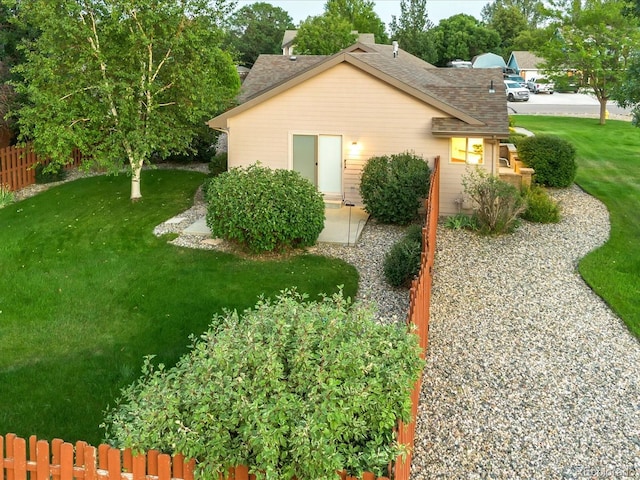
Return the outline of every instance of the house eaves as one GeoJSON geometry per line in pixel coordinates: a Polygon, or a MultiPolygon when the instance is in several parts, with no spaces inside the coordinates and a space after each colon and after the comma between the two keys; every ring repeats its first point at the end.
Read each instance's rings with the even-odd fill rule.
{"type": "MultiPolygon", "coordinates": [[[[384,71],[381,67],[365,61],[359,56],[368,55],[342,51],[317,63],[293,76],[273,85],[226,112],[209,120],[206,124],[211,128],[224,130],[227,126],[227,120],[256,106],[342,63],[347,63],[365,72],[419,100],[474,127],[482,126],[486,124],[462,110],[416,87],[411,85],[384,71]]],[[[373,50],[369,45],[360,44],[363,50],[373,50]]],[[[423,73],[427,74],[429,69],[425,68],[423,73]]],[[[422,69],[413,69],[418,72],[422,69]]]]}

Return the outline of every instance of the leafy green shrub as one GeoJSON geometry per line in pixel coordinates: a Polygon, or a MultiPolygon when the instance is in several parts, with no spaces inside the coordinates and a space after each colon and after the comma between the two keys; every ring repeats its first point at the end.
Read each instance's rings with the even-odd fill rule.
{"type": "Polygon", "coordinates": [[[479,231],[484,234],[492,234],[496,235],[513,231],[518,226],[518,217],[526,208],[526,204],[517,188],[510,184],[501,180],[497,177],[475,168],[463,177],[463,185],[465,192],[475,203],[475,217],[477,221],[479,231]]]}
{"type": "Polygon", "coordinates": [[[179,452],[198,461],[199,478],[215,478],[228,467],[244,464],[261,479],[334,479],[336,470],[347,469],[351,475],[371,471],[379,475],[403,448],[395,443],[393,431],[398,419],[407,420],[411,417],[410,392],[423,367],[417,337],[398,325],[382,325],[375,322],[373,310],[360,304],[351,305],[340,293],[320,301],[303,303],[300,295],[285,291],[275,302],[261,300],[253,310],[247,311],[240,317],[236,312],[215,318],[211,329],[194,341],[191,350],[174,368],[166,369],[161,365],[154,369],[147,358],[141,380],[125,389],[117,407],[107,412],[105,423],[106,439],[113,445],[141,450],[156,448],[169,453],[179,452]]]}
{"type": "Polygon", "coordinates": [[[544,188],[539,186],[523,189],[522,193],[525,198],[527,204],[527,208],[521,215],[522,218],[529,221],[539,223],[558,223],[560,220],[560,208],[557,202],[552,199],[544,188]]]}
{"type": "Polygon", "coordinates": [[[0,209],[14,202],[15,197],[14,192],[10,190],[9,185],[4,185],[0,184],[0,209]]]}
{"type": "Polygon", "coordinates": [[[219,175],[224,172],[228,170],[228,154],[225,152],[218,154],[211,158],[209,165],[209,174],[214,177],[219,175]]]}
{"type": "Polygon", "coordinates": [[[508,138],[505,142],[505,143],[509,143],[513,144],[516,148],[518,148],[519,142],[523,139],[529,137],[526,135],[521,133],[511,132],[508,138]]]}
{"type": "Polygon", "coordinates": [[[561,138],[551,135],[537,135],[521,140],[518,145],[518,153],[521,160],[528,166],[535,170],[535,181],[539,184],[551,187],[566,187],[572,184],[576,176],[577,168],[575,147],[569,142],[561,138]]]}
{"type": "Polygon", "coordinates": [[[67,173],[63,166],[58,164],[53,164],[46,166],[41,164],[37,164],[35,168],[35,178],[37,184],[44,184],[66,180],[67,173]]]}
{"type": "Polygon", "coordinates": [[[192,163],[207,163],[216,155],[216,142],[220,133],[211,129],[204,124],[198,131],[196,135],[191,141],[186,151],[179,153],[173,153],[163,158],[158,154],[153,154],[152,159],[152,164],[161,163],[177,163],[181,164],[192,163]]]}
{"type": "Polygon", "coordinates": [[[459,213],[452,216],[450,216],[446,219],[445,226],[450,229],[457,230],[465,229],[474,230],[478,229],[477,219],[474,217],[463,213],[459,213]]]}
{"type": "Polygon", "coordinates": [[[206,221],[213,235],[239,244],[254,252],[270,251],[314,245],[324,226],[324,200],[312,184],[297,172],[289,170],[275,170],[257,165],[253,165],[245,169],[234,168],[211,179],[205,186],[208,206],[206,221]]]}
{"type": "Polygon", "coordinates": [[[385,279],[391,286],[398,287],[404,286],[409,287],[414,277],[419,274],[422,248],[422,228],[418,225],[412,225],[407,231],[404,237],[394,245],[385,256],[383,266],[383,271],[385,279]]]}
{"type": "Polygon", "coordinates": [[[407,224],[417,217],[420,200],[428,194],[430,175],[430,169],[425,159],[408,152],[389,156],[373,157],[369,159],[363,170],[360,186],[360,191],[366,211],[382,223],[407,224]]]}

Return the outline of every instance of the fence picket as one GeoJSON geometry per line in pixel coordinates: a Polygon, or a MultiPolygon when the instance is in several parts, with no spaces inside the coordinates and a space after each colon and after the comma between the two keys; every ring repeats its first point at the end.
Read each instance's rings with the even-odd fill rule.
{"type": "MultiPolygon", "coordinates": [[[[137,455],[133,457],[132,466],[133,480],[144,480],[146,477],[146,457],[143,455],[137,455]]],[[[182,478],[177,476],[174,478],[182,478]]]]}
{"type": "MultiPolygon", "coordinates": [[[[35,457],[34,459],[36,464],[35,475],[35,479],[40,480],[48,480],[50,473],[50,458],[49,443],[43,440],[35,442],[34,449],[30,451],[30,455],[35,457]]],[[[36,439],[34,435],[30,438],[36,439]]]]}
{"type": "Polygon", "coordinates": [[[108,473],[108,478],[115,480],[120,480],[122,467],[121,466],[121,454],[120,450],[113,448],[109,448],[107,452],[107,461],[108,465],[107,469],[108,473]]]}

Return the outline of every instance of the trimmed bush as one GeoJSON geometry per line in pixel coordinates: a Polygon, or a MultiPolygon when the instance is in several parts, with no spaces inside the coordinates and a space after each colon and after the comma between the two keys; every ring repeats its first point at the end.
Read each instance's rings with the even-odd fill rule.
{"type": "Polygon", "coordinates": [[[422,229],[420,225],[411,225],[407,231],[404,237],[391,248],[384,258],[383,271],[386,280],[391,286],[398,287],[409,287],[414,277],[419,274],[422,248],[422,229]]]}
{"type": "Polygon", "coordinates": [[[521,160],[528,166],[535,170],[535,180],[537,184],[553,187],[568,187],[574,182],[577,170],[576,155],[576,149],[570,142],[552,135],[537,135],[520,140],[518,144],[518,153],[521,160]]]}
{"type": "Polygon", "coordinates": [[[190,353],[181,359],[174,368],[154,367],[146,359],[141,380],[124,390],[119,404],[107,414],[104,426],[108,442],[118,447],[130,447],[137,451],[155,448],[167,453],[179,452],[197,460],[198,478],[215,479],[229,467],[244,464],[261,479],[335,479],[337,470],[346,469],[351,476],[370,470],[377,475],[385,474],[388,463],[406,449],[395,443],[394,432],[398,420],[408,421],[411,416],[411,390],[423,367],[418,339],[403,326],[377,324],[372,308],[350,303],[339,294],[314,302],[302,302],[302,296],[286,292],[273,302],[263,300],[240,317],[236,312],[214,318],[211,329],[194,341],[190,353]]]}
{"type": "Polygon", "coordinates": [[[314,186],[297,172],[289,170],[275,170],[257,165],[253,165],[245,169],[234,168],[211,179],[205,187],[208,206],[206,221],[214,236],[236,243],[253,252],[280,251],[285,249],[309,246],[315,243],[324,226],[324,204],[323,199],[314,186]]]}
{"type": "Polygon", "coordinates": [[[209,165],[209,172],[210,176],[215,177],[228,170],[228,156],[227,152],[223,152],[218,154],[211,158],[209,165]]]}
{"type": "Polygon", "coordinates": [[[366,211],[380,222],[384,223],[406,225],[417,217],[421,199],[428,195],[430,175],[430,169],[425,159],[408,152],[404,153],[388,156],[373,157],[369,159],[363,170],[360,186],[360,191],[366,211]]]}
{"type": "Polygon", "coordinates": [[[495,235],[512,232],[518,225],[518,217],[526,208],[526,203],[516,187],[496,177],[478,169],[474,169],[463,176],[463,185],[465,192],[475,203],[475,215],[480,233],[495,235]]]}
{"type": "Polygon", "coordinates": [[[527,208],[521,215],[522,218],[529,221],[539,223],[558,223],[560,220],[560,208],[557,202],[552,199],[544,188],[539,186],[523,189],[522,193],[525,198],[527,204],[527,208]]]}
{"type": "Polygon", "coordinates": [[[521,133],[511,132],[508,138],[504,143],[510,143],[514,145],[517,149],[521,140],[528,137],[527,135],[521,133]]]}

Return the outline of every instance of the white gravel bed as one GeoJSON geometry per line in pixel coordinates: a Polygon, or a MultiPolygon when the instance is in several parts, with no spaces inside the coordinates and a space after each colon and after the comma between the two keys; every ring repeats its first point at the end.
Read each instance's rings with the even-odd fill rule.
{"type": "Polygon", "coordinates": [[[377,320],[385,324],[400,322],[405,323],[407,318],[409,302],[409,291],[404,288],[392,288],[385,281],[383,275],[383,262],[385,255],[395,243],[401,239],[406,231],[405,227],[378,224],[370,219],[365,226],[359,240],[355,246],[347,246],[325,243],[318,244],[312,251],[318,254],[340,258],[355,266],[359,274],[359,287],[356,299],[362,301],[375,303],[377,310],[377,320]]]}
{"type": "Polygon", "coordinates": [[[427,365],[424,374],[411,479],[556,479],[640,478],[640,343],[581,278],[575,269],[580,258],[607,240],[609,231],[608,211],[600,202],[575,187],[553,193],[563,204],[563,219],[558,225],[523,224],[514,234],[496,238],[483,238],[472,233],[441,228],[438,233],[427,365]]]}

